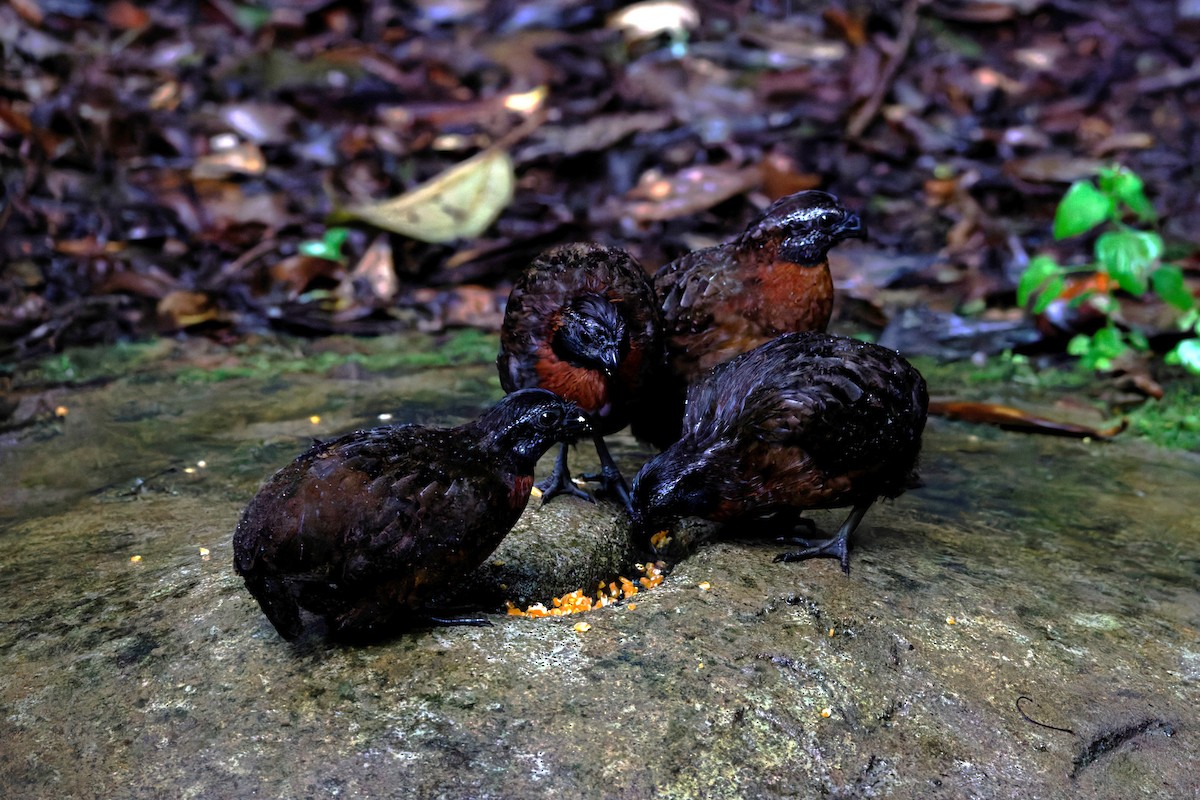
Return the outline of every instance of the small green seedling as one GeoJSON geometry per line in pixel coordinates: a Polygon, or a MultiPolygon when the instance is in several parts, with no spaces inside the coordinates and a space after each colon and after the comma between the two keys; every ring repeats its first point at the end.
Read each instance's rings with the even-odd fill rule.
{"type": "Polygon", "coordinates": [[[1106,317],[1106,325],[1092,335],[1078,334],[1068,344],[1068,353],[1078,356],[1088,369],[1110,369],[1115,359],[1131,350],[1146,351],[1149,345],[1141,331],[1119,327],[1113,319],[1118,306],[1114,294],[1118,289],[1140,298],[1150,291],[1180,312],[1180,329],[1192,333],[1167,355],[1168,363],[1179,364],[1200,375],[1200,312],[1178,266],[1162,263],[1163,239],[1158,233],[1125,222],[1130,217],[1142,225],[1153,224],[1158,216],[1145,194],[1143,179],[1123,167],[1102,168],[1096,180],[1080,180],[1071,185],[1057,207],[1053,232],[1058,240],[1082,235],[1104,226],[1094,245],[1094,263],[1067,268],[1045,254],[1034,257],[1018,283],[1018,303],[1039,314],[1068,292],[1067,277],[1074,274],[1093,274],[1097,278],[1067,300],[1072,307],[1088,302],[1106,317]]]}
{"type": "Polygon", "coordinates": [[[345,259],[342,253],[342,249],[347,239],[349,232],[348,228],[335,226],[327,228],[322,238],[318,240],[306,240],[299,245],[299,250],[302,255],[343,263],[345,259]]]}

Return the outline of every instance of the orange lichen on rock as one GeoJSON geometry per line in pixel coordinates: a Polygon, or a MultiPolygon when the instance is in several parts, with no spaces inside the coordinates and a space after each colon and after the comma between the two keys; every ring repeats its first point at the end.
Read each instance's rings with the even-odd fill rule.
{"type": "Polygon", "coordinates": [[[594,596],[586,594],[581,588],[552,600],[549,609],[542,603],[532,604],[523,611],[511,602],[507,603],[507,614],[511,616],[521,616],[533,618],[570,615],[604,607],[633,597],[643,589],[649,589],[661,584],[664,578],[663,569],[665,565],[661,561],[637,565],[638,570],[643,573],[636,583],[622,576],[607,583],[600,581],[594,596]]]}

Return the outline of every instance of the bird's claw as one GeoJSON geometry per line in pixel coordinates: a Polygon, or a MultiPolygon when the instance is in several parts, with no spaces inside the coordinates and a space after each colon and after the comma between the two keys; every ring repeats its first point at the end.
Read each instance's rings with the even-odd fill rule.
{"type": "Polygon", "coordinates": [[[841,536],[823,540],[808,540],[800,539],[794,540],[799,544],[803,545],[805,549],[799,551],[780,553],[774,558],[774,562],[792,562],[816,558],[837,558],[844,573],[849,575],[849,554],[845,538],[841,536]]]}
{"type": "Polygon", "coordinates": [[[561,449],[555,463],[554,469],[548,477],[536,485],[542,494],[542,506],[558,495],[574,496],[589,502],[594,502],[593,497],[587,492],[579,487],[572,481],[567,462],[568,445],[564,444],[561,449]]]}
{"type": "Polygon", "coordinates": [[[600,493],[615,496],[632,515],[632,508],[631,497],[622,475],[615,467],[611,470],[605,466],[599,473],[587,473],[579,476],[581,481],[600,484],[598,489],[600,493]]]}
{"type": "Polygon", "coordinates": [[[543,506],[556,496],[562,495],[573,496],[589,502],[596,502],[591,494],[580,488],[569,478],[562,478],[553,475],[536,486],[542,492],[541,501],[543,506]]]}

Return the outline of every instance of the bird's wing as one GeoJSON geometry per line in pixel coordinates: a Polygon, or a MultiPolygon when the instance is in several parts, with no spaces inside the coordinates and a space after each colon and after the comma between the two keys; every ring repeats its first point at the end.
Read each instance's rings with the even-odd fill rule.
{"type": "Polygon", "coordinates": [[[781,446],[801,448],[825,467],[832,470],[855,468],[867,453],[887,452],[911,439],[913,429],[924,425],[924,385],[917,373],[889,352],[851,341],[822,337],[819,346],[812,346],[813,339],[778,341],[737,359],[736,363],[718,368],[721,378],[703,381],[689,389],[687,426],[719,435],[753,435],[765,442],[781,446]]]}
{"type": "MultiPolygon", "coordinates": [[[[748,398],[747,407],[753,408],[762,437],[800,446],[828,471],[840,471],[872,468],[873,454],[898,452],[911,446],[914,428],[919,433],[924,421],[924,404],[913,399],[918,390],[912,375],[896,373],[896,361],[861,352],[852,359],[841,358],[836,353],[815,358],[816,364],[800,379],[788,383],[782,388],[763,384],[753,391],[760,396],[748,398]]],[[[924,394],[922,381],[919,392],[924,394]]]]}
{"type": "Polygon", "coordinates": [[[497,362],[502,388],[507,392],[538,386],[538,377],[535,368],[540,352],[547,348],[566,294],[566,289],[556,277],[543,271],[530,270],[522,276],[511,292],[507,302],[500,337],[500,351],[497,362]]]}
{"type": "Polygon", "coordinates": [[[738,288],[726,247],[718,246],[692,252],[662,267],[654,277],[654,287],[660,299],[664,325],[668,335],[683,335],[696,333],[708,329],[713,321],[713,307],[716,302],[737,292],[738,288]]]}

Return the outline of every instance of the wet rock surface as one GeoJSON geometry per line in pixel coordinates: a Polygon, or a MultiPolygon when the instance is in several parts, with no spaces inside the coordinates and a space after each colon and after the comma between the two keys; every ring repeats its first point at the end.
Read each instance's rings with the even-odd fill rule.
{"type": "MultiPolygon", "coordinates": [[[[203,387],[121,381],[63,395],[71,414],[54,425],[7,435],[0,445],[0,584],[5,599],[0,634],[0,793],[7,797],[812,797],[1194,797],[1200,792],[1200,591],[1200,527],[1193,503],[1200,459],[1120,441],[1109,444],[1031,437],[934,419],[926,436],[922,488],[871,510],[854,538],[850,578],[833,561],[773,564],[783,545],[743,530],[692,543],[663,584],[628,603],[558,620],[492,616],[492,628],[423,628],[368,647],[338,647],[312,638],[291,646],[278,637],[232,570],[230,538],[239,513],[264,478],[304,449],[309,438],[393,420],[456,424],[499,396],[490,368],[481,366],[349,380],[302,378],[230,381],[203,387]]],[[[462,589],[468,596],[528,604],[623,573],[637,557],[615,504],[560,498],[542,509],[535,500],[513,534],[462,589]]],[[[617,439],[617,456],[631,475],[643,452],[629,439],[617,439]]],[[[841,511],[813,514],[823,531],[837,527],[841,511]]]]}

